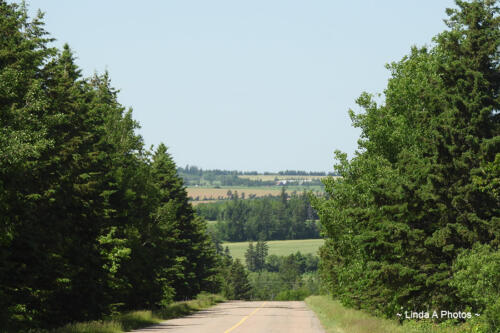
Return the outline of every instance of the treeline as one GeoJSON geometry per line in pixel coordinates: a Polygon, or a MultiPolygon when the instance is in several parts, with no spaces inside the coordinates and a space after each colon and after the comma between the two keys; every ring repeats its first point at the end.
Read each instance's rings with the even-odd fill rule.
{"type": "Polygon", "coordinates": [[[260,186],[274,186],[277,182],[273,180],[264,181],[260,179],[255,179],[241,178],[236,174],[217,174],[210,171],[205,171],[201,174],[197,174],[193,175],[180,172],[179,174],[185,182],[187,186],[191,187],[198,186],[216,187],[227,186],[257,187],[260,186]]]}
{"type": "Polygon", "coordinates": [[[314,204],[328,238],[321,250],[322,275],[329,285],[329,290],[345,304],[393,317],[400,310],[430,311],[446,309],[450,311],[470,311],[480,314],[488,333],[500,331],[500,253],[498,248],[500,241],[500,74],[500,26],[498,2],[475,0],[470,2],[457,1],[458,9],[448,10],[447,30],[437,36],[431,48],[415,48],[400,61],[387,66],[391,72],[383,104],[377,104],[371,96],[365,93],[356,101],[365,111],[359,114],[350,113],[354,126],[362,130],[358,153],[350,161],[345,154],[337,152],[338,163],[335,169],[343,177],[338,180],[330,179],[325,182],[328,197],[318,198],[314,204]]]}
{"type": "Polygon", "coordinates": [[[308,171],[310,172],[298,170],[287,170],[285,171],[279,171],[278,174],[281,175],[300,176],[327,176],[327,175],[331,176],[335,176],[336,174],[332,172],[327,172],[329,173],[324,172],[308,171]]]}
{"type": "Polygon", "coordinates": [[[305,192],[298,194],[294,192],[289,196],[283,187],[280,197],[265,197],[248,200],[242,200],[235,192],[230,200],[221,202],[202,204],[196,206],[197,213],[202,217],[208,220],[218,220],[211,229],[217,236],[217,238],[226,241],[271,240],[320,238],[317,212],[311,206],[309,195],[305,192]]]}
{"type": "Polygon", "coordinates": [[[29,21],[25,6],[0,1],[0,332],[11,332],[54,327],[68,322],[93,320],[122,310],[160,307],[176,299],[191,298],[202,290],[214,290],[218,286],[214,277],[217,261],[214,249],[206,233],[204,221],[195,215],[173,161],[163,143],[154,151],[145,150],[142,138],[134,132],[138,127],[130,112],[118,103],[116,90],[111,86],[108,74],[83,78],[68,45],[60,51],[50,46],[51,39],[43,29],[42,14],[29,21]]]}
{"type": "MultiPolygon", "coordinates": [[[[260,175],[255,171],[217,170],[204,170],[195,166],[186,165],[186,167],[178,167],[177,170],[187,186],[243,186],[247,187],[264,186],[272,186],[276,184],[277,179],[267,180],[243,178],[239,176],[246,175],[260,175]]],[[[304,176],[325,176],[327,173],[322,172],[290,171],[280,171],[277,175],[304,176]]],[[[323,186],[322,182],[318,179],[311,179],[307,182],[300,182],[300,186],[323,186]]],[[[276,175],[273,173],[265,172],[263,175],[276,175]]]]}
{"type": "Polygon", "coordinates": [[[205,173],[211,173],[215,175],[256,175],[260,174],[256,171],[249,171],[227,170],[216,169],[210,170],[205,170],[196,166],[193,166],[187,165],[184,167],[178,167],[177,170],[179,174],[199,175],[200,176],[204,174],[205,173]]]}
{"type": "MultiPolygon", "coordinates": [[[[187,165],[184,167],[177,167],[179,174],[201,175],[204,173],[212,173],[216,175],[257,175],[262,174],[255,171],[248,171],[226,170],[217,169],[209,170],[204,170],[196,166],[191,166],[187,165]]],[[[296,170],[287,170],[285,171],[279,171],[277,174],[281,175],[304,175],[317,176],[336,175],[332,172],[325,173],[327,172],[308,171],[296,170]]],[[[272,175],[276,174],[271,172],[263,172],[262,175],[272,175]]]]}

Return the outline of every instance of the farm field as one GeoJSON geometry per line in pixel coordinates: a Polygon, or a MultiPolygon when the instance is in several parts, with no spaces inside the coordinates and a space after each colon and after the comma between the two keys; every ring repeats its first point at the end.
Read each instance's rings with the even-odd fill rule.
{"type": "MultiPolygon", "coordinates": [[[[318,249],[324,243],[324,239],[306,239],[302,240],[288,240],[268,241],[269,250],[268,255],[277,255],[282,256],[291,254],[299,251],[303,254],[317,254],[318,249]]],[[[230,254],[236,259],[240,259],[244,264],[245,260],[244,254],[248,247],[249,242],[235,242],[231,243],[223,243],[222,245],[225,249],[226,245],[230,250],[230,254]]]]}
{"type": "MultiPolygon", "coordinates": [[[[186,189],[192,204],[197,205],[203,203],[211,203],[220,200],[225,200],[229,199],[227,193],[229,190],[234,193],[236,190],[241,198],[243,192],[247,200],[252,194],[256,197],[262,197],[270,195],[273,196],[279,196],[283,188],[279,186],[268,187],[264,186],[261,187],[223,187],[219,188],[207,187],[187,187],[186,189]],[[198,198],[198,200],[194,199],[198,198]]],[[[324,192],[322,186],[310,186],[306,187],[302,186],[286,186],[286,192],[290,195],[295,191],[300,194],[303,191],[312,191],[316,193],[324,192]]]]}
{"type": "Polygon", "coordinates": [[[193,187],[188,187],[187,189],[188,197],[194,199],[198,196],[200,201],[213,200],[220,200],[229,199],[227,194],[229,190],[234,193],[237,190],[239,197],[244,193],[246,198],[253,194],[257,197],[267,196],[268,195],[277,196],[281,193],[281,189],[267,188],[215,188],[193,187]]]}

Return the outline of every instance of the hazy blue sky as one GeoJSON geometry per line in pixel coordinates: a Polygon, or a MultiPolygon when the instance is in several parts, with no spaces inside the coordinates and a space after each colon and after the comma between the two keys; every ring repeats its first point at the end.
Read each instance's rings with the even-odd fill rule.
{"type": "Polygon", "coordinates": [[[39,8],[46,13],[45,24],[59,46],[66,42],[72,47],[86,76],[108,69],[114,87],[121,89],[119,97],[121,104],[134,108],[134,117],[142,126],[140,133],[148,145],[165,142],[178,165],[195,165],[205,168],[274,171],[289,169],[332,171],[334,149],[339,149],[352,155],[356,148],[359,131],[352,128],[347,112],[351,108],[358,111],[354,101],[362,91],[382,93],[389,78],[385,63],[399,60],[408,53],[412,45],[429,45],[433,36],[445,29],[445,7],[454,7],[454,2],[446,0],[313,1],[233,0],[188,1],[99,1],[27,0],[32,12],[39,8]]]}

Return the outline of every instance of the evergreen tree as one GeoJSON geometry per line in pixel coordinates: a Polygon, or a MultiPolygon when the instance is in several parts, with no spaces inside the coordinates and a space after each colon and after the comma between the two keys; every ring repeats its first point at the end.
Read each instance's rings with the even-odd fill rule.
{"type": "Polygon", "coordinates": [[[241,299],[246,300],[250,298],[251,287],[250,283],[248,279],[248,275],[244,267],[238,259],[236,259],[231,266],[229,270],[229,274],[227,278],[228,282],[226,293],[226,297],[229,299],[241,299]]]}
{"type": "Polygon", "coordinates": [[[257,264],[257,257],[256,252],[254,248],[253,241],[249,242],[248,248],[245,253],[245,258],[246,266],[249,271],[254,271],[258,268],[256,268],[257,264]]]}
{"type": "Polygon", "coordinates": [[[167,215],[172,229],[172,235],[175,239],[175,258],[178,269],[172,277],[172,284],[177,294],[178,299],[195,296],[201,291],[209,287],[209,277],[215,273],[213,269],[215,262],[215,253],[206,230],[206,222],[195,215],[192,207],[188,200],[182,179],[177,175],[176,166],[169,154],[165,145],[160,144],[153,156],[152,167],[154,180],[160,191],[160,203],[163,210],[163,215],[167,215]]]}
{"type": "MultiPolygon", "coordinates": [[[[36,314],[36,299],[24,273],[19,261],[24,259],[24,253],[38,246],[38,241],[27,241],[29,247],[16,254],[11,251],[23,236],[24,229],[30,227],[23,217],[34,213],[31,207],[35,206],[38,195],[24,188],[37,180],[32,176],[31,169],[37,167],[39,158],[53,143],[47,134],[48,116],[43,113],[48,103],[48,97],[43,88],[43,81],[39,75],[45,61],[55,54],[56,50],[46,46],[51,40],[43,29],[42,14],[38,13],[37,17],[30,21],[25,7],[0,1],[0,30],[2,34],[0,41],[0,191],[0,262],[0,309],[0,329],[14,327],[36,314]]],[[[32,260],[30,255],[27,259],[32,260]]]]}
{"type": "Polygon", "coordinates": [[[475,242],[497,244],[499,235],[498,223],[499,209],[496,185],[486,186],[486,179],[492,180],[494,185],[498,150],[499,62],[497,50],[500,42],[498,11],[494,1],[457,2],[458,9],[449,11],[448,30],[439,35],[433,48],[413,49],[410,55],[389,66],[392,75],[385,93],[385,104],[377,105],[369,94],[363,94],[356,102],[366,110],[361,114],[350,113],[355,126],[361,128],[360,150],[350,162],[345,154],[337,153],[338,162],[336,169],[343,179],[326,179],[325,185],[329,198],[314,200],[328,239],[322,250],[322,273],[335,293],[344,303],[360,307],[377,308],[390,317],[402,307],[435,309],[456,307],[461,304],[449,282],[452,263],[462,249],[470,249],[475,242]],[[484,170],[494,171],[488,176],[484,170]]]}
{"type": "Polygon", "coordinates": [[[143,149],[142,138],[134,133],[138,125],[132,118],[130,110],[126,111],[117,101],[117,91],[111,87],[108,73],[84,80],[67,44],[61,51],[49,47],[40,14],[32,21],[28,20],[26,8],[0,0],[0,135],[0,261],[0,331],[15,332],[31,329],[49,328],[73,321],[99,319],[115,310],[146,308],[164,305],[174,298],[191,298],[201,290],[213,288],[215,256],[204,221],[195,216],[173,162],[162,145],[153,156],[143,149]]]}
{"type": "Polygon", "coordinates": [[[266,258],[268,254],[268,246],[265,240],[259,240],[256,245],[255,252],[255,270],[257,271],[261,271],[265,268],[266,258]]]}

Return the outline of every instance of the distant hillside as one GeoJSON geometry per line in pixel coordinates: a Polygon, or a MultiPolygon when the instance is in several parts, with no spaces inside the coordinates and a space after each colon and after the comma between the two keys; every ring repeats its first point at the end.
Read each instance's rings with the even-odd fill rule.
{"type": "Polygon", "coordinates": [[[177,171],[179,176],[183,178],[184,182],[187,187],[201,186],[206,187],[236,186],[251,187],[273,186],[280,185],[320,186],[322,186],[321,178],[325,177],[329,175],[335,176],[335,174],[322,172],[290,170],[282,171],[275,173],[266,172],[260,173],[253,171],[248,172],[233,170],[204,170],[195,166],[191,166],[187,165],[186,167],[178,167],[177,171]]]}

